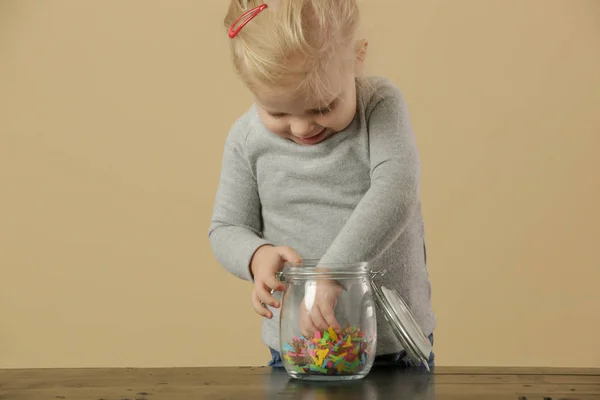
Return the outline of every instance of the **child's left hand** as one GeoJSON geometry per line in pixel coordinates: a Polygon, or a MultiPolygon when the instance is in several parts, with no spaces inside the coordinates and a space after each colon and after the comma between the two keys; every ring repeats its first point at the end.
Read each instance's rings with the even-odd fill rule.
{"type": "Polygon", "coordinates": [[[337,303],[337,300],[343,289],[335,282],[319,280],[319,281],[307,282],[305,296],[301,303],[300,324],[302,334],[308,338],[313,336],[316,331],[323,331],[331,327],[338,332],[342,330],[334,314],[335,307],[337,303]]]}

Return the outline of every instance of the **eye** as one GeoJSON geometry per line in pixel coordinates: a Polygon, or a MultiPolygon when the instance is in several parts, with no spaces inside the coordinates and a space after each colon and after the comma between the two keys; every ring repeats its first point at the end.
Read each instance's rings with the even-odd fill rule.
{"type": "Polygon", "coordinates": [[[284,117],[286,115],[282,113],[268,113],[271,117],[278,118],[284,117]]]}
{"type": "Polygon", "coordinates": [[[333,111],[335,108],[337,104],[337,100],[329,104],[329,106],[319,109],[313,110],[312,113],[315,114],[325,115],[333,111]]]}

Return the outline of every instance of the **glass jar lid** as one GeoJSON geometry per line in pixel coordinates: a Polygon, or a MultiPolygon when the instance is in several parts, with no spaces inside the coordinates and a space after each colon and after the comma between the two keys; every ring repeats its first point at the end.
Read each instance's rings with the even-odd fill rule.
{"type": "Polygon", "coordinates": [[[396,337],[402,345],[408,356],[414,360],[421,362],[429,372],[430,370],[428,361],[432,351],[433,346],[415,319],[407,304],[397,292],[384,286],[379,287],[371,280],[371,284],[375,297],[375,301],[378,307],[382,312],[385,319],[391,326],[396,337]]]}

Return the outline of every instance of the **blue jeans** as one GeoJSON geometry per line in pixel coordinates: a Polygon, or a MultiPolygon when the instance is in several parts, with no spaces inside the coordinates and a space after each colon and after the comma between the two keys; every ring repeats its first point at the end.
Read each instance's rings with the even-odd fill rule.
{"type": "MultiPolygon", "coordinates": [[[[406,368],[414,367],[415,365],[409,360],[405,351],[399,353],[380,355],[376,356],[374,364],[374,367],[387,366],[406,368]]],[[[279,352],[269,347],[272,357],[268,364],[268,366],[275,368],[283,367],[281,356],[279,352]]],[[[432,368],[435,366],[435,356],[433,352],[430,355],[428,362],[429,367],[432,368]]],[[[434,338],[433,333],[428,338],[433,346],[434,338]]],[[[419,367],[423,367],[422,363],[419,367]]]]}

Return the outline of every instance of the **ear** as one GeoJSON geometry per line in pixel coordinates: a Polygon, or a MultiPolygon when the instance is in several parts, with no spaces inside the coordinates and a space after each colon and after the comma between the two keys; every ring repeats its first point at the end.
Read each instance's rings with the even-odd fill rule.
{"type": "Polygon", "coordinates": [[[362,39],[357,41],[356,48],[357,61],[362,64],[365,60],[368,47],[368,42],[366,39],[362,39]]]}
{"type": "Polygon", "coordinates": [[[356,74],[358,75],[362,74],[365,59],[368,46],[368,43],[366,39],[362,39],[362,40],[357,41],[355,49],[356,49],[356,74]]]}

